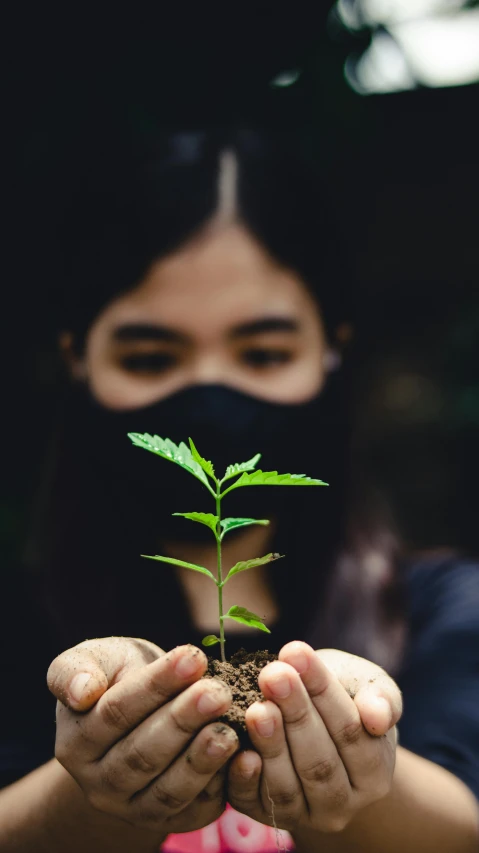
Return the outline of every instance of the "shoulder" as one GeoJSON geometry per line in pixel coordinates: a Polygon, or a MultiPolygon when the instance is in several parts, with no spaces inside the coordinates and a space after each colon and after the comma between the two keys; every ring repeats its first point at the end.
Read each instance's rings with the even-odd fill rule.
{"type": "Polygon", "coordinates": [[[479,560],[460,555],[452,551],[422,553],[408,559],[404,564],[402,574],[405,603],[410,640],[419,642],[424,652],[452,639],[466,643],[475,638],[479,650],[479,560]]]}
{"type": "Polygon", "coordinates": [[[479,597],[479,559],[460,555],[452,551],[443,550],[436,552],[424,552],[409,558],[405,563],[403,569],[404,590],[412,619],[419,619],[427,613],[431,614],[440,611],[452,622],[469,615],[478,615],[479,597]]]}

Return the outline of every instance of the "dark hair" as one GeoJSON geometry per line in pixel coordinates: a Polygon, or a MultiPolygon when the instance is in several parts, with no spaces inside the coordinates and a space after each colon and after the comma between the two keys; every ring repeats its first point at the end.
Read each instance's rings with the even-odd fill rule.
{"type": "MultiPolygon", "coordinates": [[[[93,161],[84,154],[84,169],[77,169],[77,189],[70,188],[62,238],[64,261],[63,285],[57,292],[60,326],[73,331],[79,344],[95,316],[118,293],[136,286],[153,261],[177,248],[206,224],[216,210],[219,157],[224,150],[234,151],[238,165],[238,216],[276,259],[298,272],[319,302],[327,331],[332,337],[338,323],[354,319],[354,286],[338,236],[334,208],[306,143],[288,135],[242,130],[162,134],[117,147],[96,146],[93,161]]],[[[351,457],[350,361],[335,384],[335,423],[327,453],[336,487],[326,503],[322,542],[315,541],[319,510],[300,506],[305,515],[300,539],[294,542],[294,558],[307,566],[308,589],[294,605],[310,641],[317,646],[334,646],[369,657],[393,670],[401,648],[402,624],[398,595],[397,543],[388,520],[382,519],[364,489],[367,477],[359,477],[351,457]],[[315,561],[329,563],[321,573],[313,567],[315,561]]],[[[140,606],[138,621],[114,616],[129,605],[128,585],[121,587],[139,553],[139,538],[130,534],[141,529],[141,548],[146,550],[152,532],[141,509],[123,506],[118,488],[79,462],[66,435],[58,433],[52,453],[48,490],[42,503],[41,541],[37,539],[35,562],[50,576],[49,605],[57,620],[68,626],[71,643],[99,633],[141,633],[144,626],[162,618],[163,603],[179,592],[171,575],[161,574],[161,585],[140,606]],[[79,574],[82,579],[76,600],[71,594],[79,574]],[[69,600],[69,619],[64,619],[69,600]]],[[[280,604],[295,599],[289,579],[279,572],[275,575],[280,604]]],[[[149,575],[150,591],[156,582],[149,575]]]]}
{"type": "Polygon", "coordinates": [[[112,147],[105,141],[89,155],[84,149],[82,165],[75,163],[75,185],[65,179],[69,192],[58,242],[64,258],[62,282],[55,301],[61,306],[60,323],[79,334],[84,333],[103,305],[120,292],[131,288],[140,281],[153,261],[167,254],[185,242],[211,218],[217,208],[219,159],[224,150],[234,151],[238,164],[237,204],[239,217],[277,260],[296,270],[321,300],[323,312],[330,329],[342,320],[347,320],[352,310],[350,285],[338,239],[333,205],[320,181],[306,142],[299,143],[294,134],[213,130],[209,132],[157,134],[112,147]]]}

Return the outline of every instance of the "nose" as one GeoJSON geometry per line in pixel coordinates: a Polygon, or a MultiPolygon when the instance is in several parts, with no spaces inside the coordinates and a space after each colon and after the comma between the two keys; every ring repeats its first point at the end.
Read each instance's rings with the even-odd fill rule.
{"type": "Polygon", "coordinates": [[[191,368],[191,380],[196,384],[222,384],[228,381],[229,373],[225,362],[218,353],[206,354],[196,359],[191,368]]]}

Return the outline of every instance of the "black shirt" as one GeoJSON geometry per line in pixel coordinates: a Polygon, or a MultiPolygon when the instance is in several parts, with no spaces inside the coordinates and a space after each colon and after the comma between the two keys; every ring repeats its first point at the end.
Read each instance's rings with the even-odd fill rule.
{"type": "MultiPolygon", "coordinates": [[[[404,588],[407,605],[408,640],[402,665],[396,680],[403,693],[404,713],[398,727],[400,745],[444,767],[461,779],[479,797],[479,563],[449,556],[416,561],[403,572],[404,588]]],[[[54,633],[37,605],[22,588],[19,575],[10,577],[4,587],[1,632],[1,681],[0,788],[20,778],[53,756],[55,729],[55,701],[48,691],[45,678],[49,662],[62,651],[54,633]]],[[[184,639],[198,642],[199,638],[192,636],[184,639]]]]}

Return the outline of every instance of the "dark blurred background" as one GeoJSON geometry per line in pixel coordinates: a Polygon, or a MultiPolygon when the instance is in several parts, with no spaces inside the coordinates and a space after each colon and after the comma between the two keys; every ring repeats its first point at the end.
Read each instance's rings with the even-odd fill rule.
{"type": "Polygon", "coordinates": [[[345,253],[350,257],[358,282],[358,356],[361,365],[358,404],[358,442],[391,503],[406,543],[415,548],[450,546],[479,551],[477,482],[479,478],[479,273],[477,203],[479,195],[479,25],[477,4],[450,0],[356,0],[297,2],[292,4],[262,3],[210,4],[176,3],[174,8],[140,5],[109,13],[82,6],[64,11],[34,4],[4,14],[3,175],[3,278],[1,301],[2,384],[0,514],[0,560],[5,567],[20,554],[36,479],[52,419],[57,377],[51,285],[56,275],[56,235],[62,190],[58,164],[76,135],[121,133],[122,124],[192,127],[235,119],[272,126],[305,128],[313,137],[317,158],[333,194],[345,253]]]}

